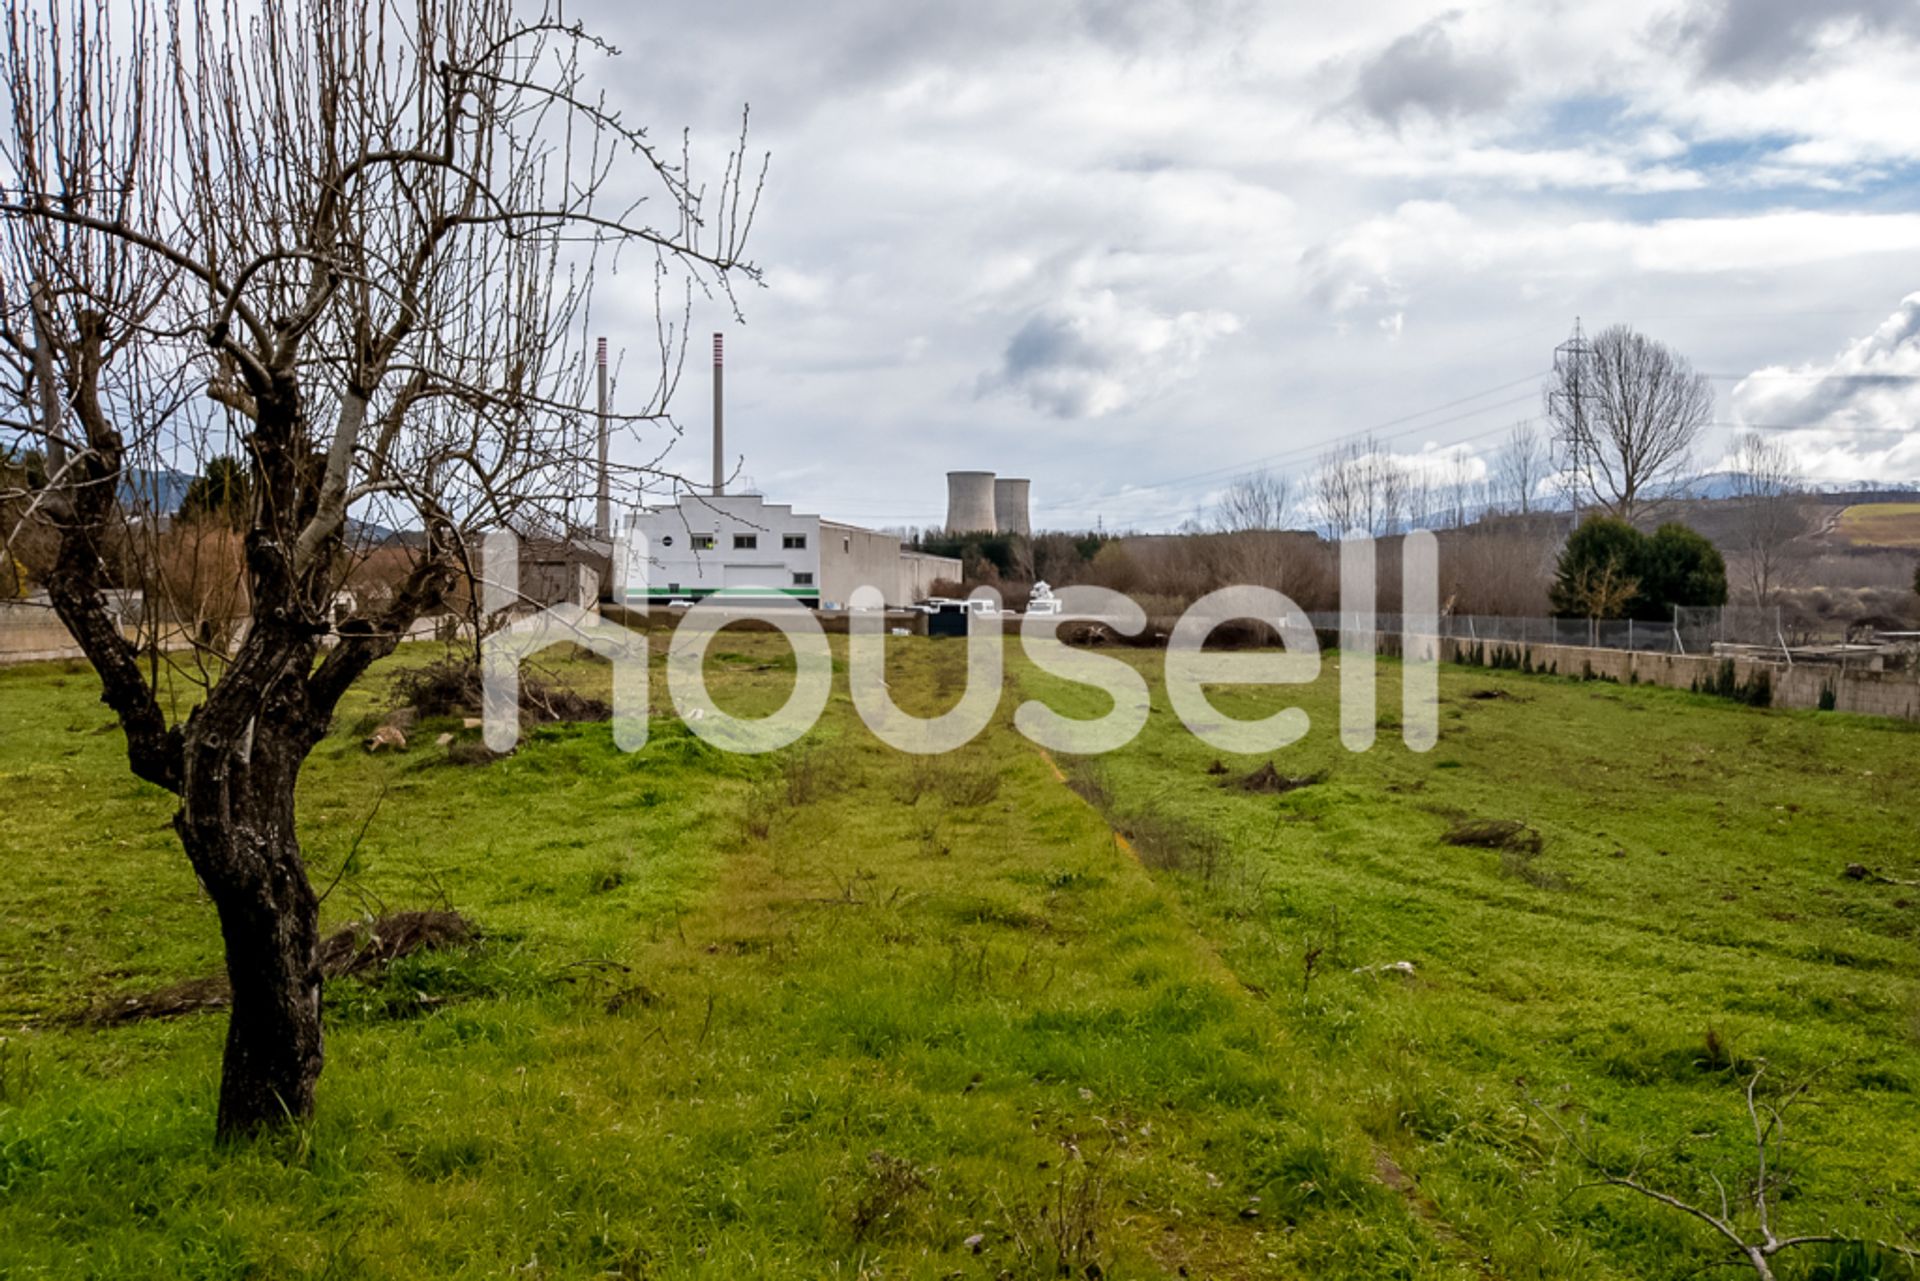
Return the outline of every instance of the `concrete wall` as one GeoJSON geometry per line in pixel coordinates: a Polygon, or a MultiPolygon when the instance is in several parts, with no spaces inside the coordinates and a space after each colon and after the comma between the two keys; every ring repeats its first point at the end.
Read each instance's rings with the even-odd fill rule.
{"type": "Polygon", "coordinates": [[[932,595],[933,583],[943,579],[953,583],[961,582],[962,564],[960,559],[904,550],[900,554],[898,590],[897,599],[889,602],[904,605],[915,603],[932,595]]]}
{"type": "MultiPolygon", "coordinates": [[[[85,658],[84,652],[50,609],[8,603],[0,603],[0,665],[85,658]]],[[[152,630],[157,626],[160,651],[174,654],[194,648],[186,627],[166,622],[148,627],[122,622],[121,631],[124,637],[141,648],[153,641],[152,630]]],[[[403,639],[411,641],[440,639],[445,634],[458,634],[463,628],[461,621],[453,616],[429,616],[414,621],[403,639]]],[[[322,645],[332,645],[332,638],[324,638],[322,645]]]]}
{"type": "Polygon", "coordinates": [[[65,627],[50,607],[7,602],[0,604],[0,661],[22,661],[42,657],[66,657],[66,650],[78,651],[65,627]]]}
{"type": "MultiPolygon", "coordinates": [[[[1711,656],[1682,655],[1512,642],[1478,642],[1449,638],[1441,640],[1443,660],[1458,662],[1477,660],[1491,664],[1497,654],[1506,660],[1564,676],[1599,678],[1691,690],[1718,679],[1727,660],[1711,656]]],[[[1920,721],[1920,682],[1911,673],[1852,670],[1821,664],[1794,665],[1749,659],[1732,659],[1735,680],[1745,686],[1763,674],[1771,683],[1773,707],[1809,709],[1819,708],[1824,693],[1831,690],[1836,710],[1920,721]]],[[[1399,638],[1382,633],[1382,642],[1397,647],[1399,638]]]]}
{"type": "Polygon", "coordinates": [[[879,591],[888,606],[913,603],[899,600],[901,544],[898,536],[823,520],[821,527],[821,603],[846,607],[857,587],[870,586],[879,591]]]}

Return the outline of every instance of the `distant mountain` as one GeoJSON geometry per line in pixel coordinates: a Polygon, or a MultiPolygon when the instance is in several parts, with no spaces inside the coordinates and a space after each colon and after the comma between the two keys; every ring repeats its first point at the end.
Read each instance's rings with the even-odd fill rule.
{"type": "MultiPolygon", "coordinates": [[[[172,469],[127,468],[122,476],[119,493],[121,503],[130,509],[146,514],[170,518],[178,514],[194,475],[172,469]]],[[[364,549],[385,545],[397,537],[396,532],[378,523],[360,521],[349,517],[343,534],[348,547],[364,549]]]]}
{"type": "Polygon", "coordinates": [[[194,477],[189,474],[171,469],[128,468],[123,471],[118,498],[123,505],[150,515],[173,516],[178,510],[194,477]]]}
{"type": "MultiPolygon", "coordinates": [[[[1894,501],[1912,498],[1920,488],[1920,483],[1903,481],[1879,482],[1850,480],[1821,482],[1809,486],[1810,494],[1839,501],[1894,501]]],[[[1720,500],[1738,497],[1749,476],[1738,472],[1716,472],[1694,478],[1677,489],[1676,496],[1710,500],[1720,500]]]]}

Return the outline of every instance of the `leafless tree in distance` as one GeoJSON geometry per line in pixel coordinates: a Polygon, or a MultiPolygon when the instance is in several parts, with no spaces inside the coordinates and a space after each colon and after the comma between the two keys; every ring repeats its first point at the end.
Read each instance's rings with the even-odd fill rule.
{"type": "Polygon", "coordinates": [[[1216,518],[1218,528],[1226,533],[1283,529],[1292,507],[1292,482],[1286,475],[1269,470],[1260,470],[1237,477],[1230,483],[1217,505],[1216,518]]]}
{"type": "Polygon", "coordinates": [[[1405,523],[1415,494],[1409,470],[1369,436],[1335,448],[1320,459],[1313,477],[1313,504],[1319,521],[1333,538],[1356,530],[1381,538],[1399,531],[1405,523]]]}
{"type": "Polygon", "coordinates": [[[257,6],[230,0],[57,0],[9,9],[0,56],[0,339],[19,394],[3,429],[43,449],[49,472],[25,519],[57,535],[51,604],[98,672],[136,774],[178,797],[174,827],[219,916],[232,992],[216,1132],[226,1139],[308,1117],[323,1060],[317,900],[297,837],[296,780],[346,689],[468,574],[469,532],[482,528],[563,529],[594,445],[586,403],[593,276],[623,253],[640,267],[661,358],[645,403],[620,420],[634,437],[664,414],[684,338],[682,290],[728,291],[734,277],[756,278],[743,250],[763,174],[736,150],[712,189],[691,176],[685,146],[666,152],[589,90],[584,63],[616,52],[553,10],[496,0],[300,0],[257,6]],[[250,616],[238,641],[204,668],[206,689],[183,717],[168,697],[181,675],[124,635],[108,605],[113,540],[147,537],[159,521],[129,522],[119,495],[136,465],[198,467],[216,453],[243,458],[250,480],[237,534],[250,616]],[[355,530],[372,521],[419,532],[393,591],[330,630],[330,611],[357,558],[355,530]]]}
{"type": "Polygon", "coordinates": [[[1791,451],[1782,442],[1750,430],[1736,440],[1731,476],[1737,561],[1747,594],[1755,607],[1775,605],[1781,590],[1790,586],[1799,562],[1792,552],[1796,542],[1814,531],[1817,509],[1805,490],[1801,471],[1791,451]]]}
{"type": "Polygon", "coordinates": [[[1446,507],[1444,514],[1446,526],[1452,529],[1464,528],[1469,522],[1472,509],[1475,503],[1475,487],[1472,456],[1465,450],[1457,447],[1451,454],[1447,462],[1445,497],[1446,507]]]}
{"type": "Polygon", "coordinates": [[[1541,486],[1551,472],[1550,451],[1537,426],[1531,420],[1516,424],[1506,438],[1496,463],[1498,501],[1510,511],[1524,515],[1530,513],[1541,486]]]}
{"type": "Polygon", "coordinates": [[[1625,326],[1614,326],[1597,335],[1585,352],[1558,359],[1547,389],[1546,404],[1558,454],[1564,460],[1581,501],[1604,506],[1617,516],[1632,522],[1652,505],[1672,495],[1686,480],[1695,442],[1712,417],[1713,397],[1709,382],[1673,349],[1625,326]]]}

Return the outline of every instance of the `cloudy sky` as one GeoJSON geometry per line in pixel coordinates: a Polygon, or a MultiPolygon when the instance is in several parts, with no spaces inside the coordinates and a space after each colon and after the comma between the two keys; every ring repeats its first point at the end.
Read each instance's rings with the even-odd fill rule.
{"type": "MultiPolygon", "coordinates": [[[[1700,463],[1718,464],[1738,423],[1783,432],[1813,474],[1826,479],[1920,477],[1920,8],[1909,0],[1510,0],[1453,7],[1386,1],[1338,5],[1228,0],[750,0],[632,7],[600,1],[579,13],[623,50],[604,78],[610,95],[663,138],[689,127],[695,163],[717,172],[745,103],[772,163],[751,247],[767,286],[741,292],[742,323],[717,306],[696,311],[694,333],[728,332],[728,445],[755,486],[778,500],[869,525],[938,524],[952,467],[1031,477],[1037,525],[1169,528],[1207,509],[1232,476],[1258,466],[1304,472],[1329,443],[1371,429],[1402,455],[1492,451],[1515,421],[1540,415],[1541,379],[1578,315],[1590,330],[1623,321],[1674,345],[1715,381],[1718,423],[1700,463]]],[[[638,357],[652,325],[643,280],[623,277],[602,303],[606,328],[638,357]]],[[[703,354],[696,349],[676,412],[688,436],[671,461],[702,474],[707,443],[703,354]]]]}

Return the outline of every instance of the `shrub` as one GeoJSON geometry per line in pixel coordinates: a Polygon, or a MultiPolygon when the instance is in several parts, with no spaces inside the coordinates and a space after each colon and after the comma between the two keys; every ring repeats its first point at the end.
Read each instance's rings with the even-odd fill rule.
{"type": "Polygon", "coordinates": [[[1649,538],[1624,521],[1610,517],[1590,517],[1569,538],[1559,557],[1550,600],[1555,615],[1567,617],[1669,621],[1676,606],[1701,607],[1725,605],[1728,595],[1725,560],[1709,539],[1680,523],[1664,524],[1649,538]]]}
{"type": "Polygon", "coordinates": [[[1636,572],[1645,540],[1629,523],[1610,517],[1589,517],[1568,539],[1556,564],[1556,578],[1549,595],[1553,612],[1561,617],[1624,618],[1641,588],[1636,572]]]}
{"type": "Polygon", "coordinates": [[[250,518],[252,501],[252,479],[245,464],[229,456],[219,456],[209,460],[204,474],[196,477],[189,483],[177,515],[179,521],[184,523],[211,522],[236,530],[243,529],[250,518]]]}
{"type": "Polygon", "coordinates": [[[1725,560],[1709,539],[1680,523],[1663,524],[1643,545],[1639,569],[1640,593],[1633,605],[1633,618],[1662,622],[1672,618],[1672,607],[1711,607],[1724,605],[1729,597],[1725,560]]]}
{"type": "MultiPolygon", "coordinates": [[[[1738,677],[1736,665],[1732,658],[1723,660],[1715,670],[1704,682],[1696,681],[1693,687],[1696,692],[1704,693],[1757,707],[1770,707],[1772,703],[1771,676],[1764,668],[1758,668],[1748,680],[1742,682],[1738,677]]],[[[1824,709],[1829,710],[1827,693],[1823,692],[1821,702],[1824,709]]]]}

